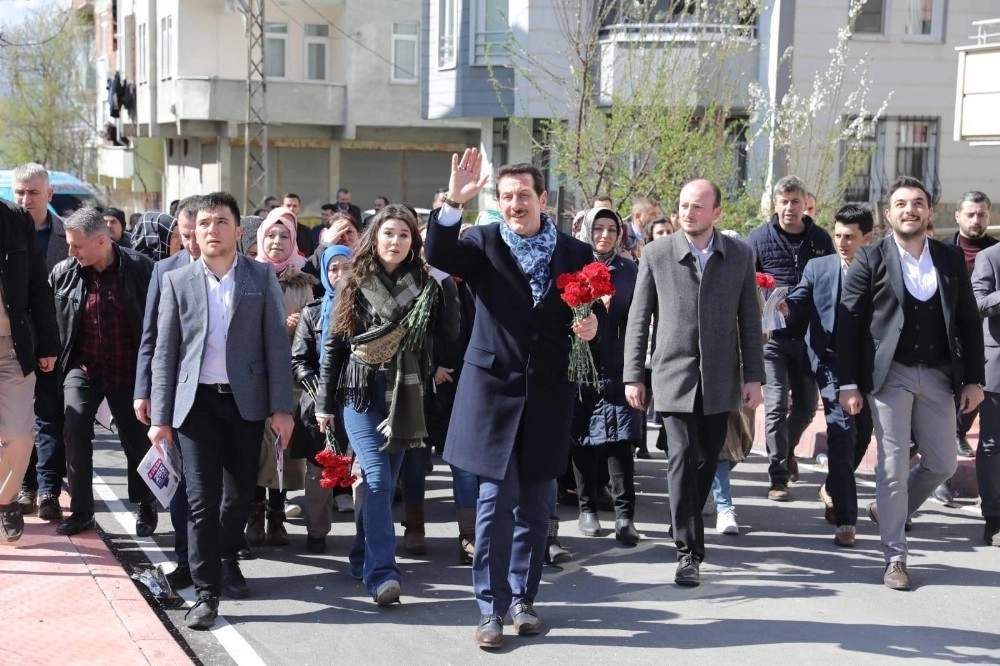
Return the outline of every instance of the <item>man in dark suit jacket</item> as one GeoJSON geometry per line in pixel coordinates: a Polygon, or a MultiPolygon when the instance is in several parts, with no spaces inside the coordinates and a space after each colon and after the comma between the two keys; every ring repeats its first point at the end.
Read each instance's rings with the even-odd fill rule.
{"type": "MultiPolygon", "coordinates": [[[[201,257],[195,234],[195,223],[200,197],[192,196],[180,201],[177,210],[177,232],[180,236],[182,249],[175,254],[156,263],[151,278],[146,300],[142,334],[138,351],[133,406],[137,419],[146,426],[150,426],[151,366],[157,338],[157,320],[160,307],[161,286],[163,277],[166,273],[193,263],[201,257]]],[[[177,568],[166,575],[172,587],[178,589],[190,586],[193,582],[190,575],[187,534],[188,508],[185,484],[182,479],[170,504],[170,514],[174,535],[174,548],[177,559],[177,568]]]]}
{"type": "Polygon", "coordinates": [[[497,175],[497,193],[504,222],[473,228],[459,241],[460,209],[483,189],[489,174],[480,175],[482,159],[476,149],[467,149],[461,157],[454,155],[448,193],[443,206],[432,215],[424,252],[428,263],[466,281],[476,296],[476,313],[445,447],[446,462],[481,477],[472,580],[481,615],[474,639],[484,649],[503,645],[503,618],[510,609],[515,631],[523,636],[540,632],[541,623],[533,607],[541,575],[554,479],[566,471],[573,405],[578,388],[567,380],[570,331],[587,341],[596,336],[596,318],[593,314],[575,324],[554,283],[559,274],[577,271],[593,260],[590,246],[557,231],[543,209],[547,201],[543,175],[530,164],[504,166],[497,175]]]}
{"type": "Polygon", "coordinates": [[[220,592],[232,598],[246,598],[250,593],[237,561],[256,480],[260,444],[266,419],[285,447],[293,431],[291,351],[286,329],[282,294],[272,267],[236,254],[240,217],[237,203],[231,194],[219,192],[205,195],[198,204],[196,239],[202,255],[198,261],[164,274],[155,348],[152,364],[150,441],[156,446],[174,441],[174,427],[178,431],[189,504],[189,563],[199,600],[185,617],[189,628],[208,629],[216,622],[220,592]]]}
{"type": "MultiPolygon", "coordinates": [[[[35,422],[37,431],[35,444],[22,482],[19,502],[25,514],[33,513],[38,507],[40,519],[57,520],[63,518],[59,500],[63,478],[66,474],[65,450],[63,438],[64,419],[63,418],[62,371],[57,367],[50,372],[35,371],[35,422]]],[[[28,163],[17,166],[12,172],[12,186],[15,203],[26,208],[34,223],[34,228],[48,272],[69,255],[63,220],[49,211],[48,206],[54,194],[46,167],[36,163],[28,163]]]]}
{"type": "Polygon", "coordinates": [[[656,343],[651,362],[654,407],[667,434],[669,463],[668,481],[673,533],[677,550],[676,584],[694,587],[700,583],[700,565],[705,556],[704,529],[702,511],[715,478],[716,464],[725,441],[729,413],[741,406],[754,410],[763,400],[761,385],[765,377],[760,310],[758,302],[753,253],[745,243],[715,232],[715,224],[721,214],[721,191],[707,180],[695,180],[685,185],[679,197],[679,218],[682,231],[645,246],[628,320],[625,343],[624,378],[629,405],[640,410],[646,409],[645,363],[651,317],[657,314],[656,343]]]}
{"type": "Polygon", "coordinates": [[[932,215],[931,196],[920,180],[901,176],[890,189],[887,215],[894,234],[875,245],[859,249],[844,283],[836,344],[841,383],[840,404],[851,415],[860,413],[863,392],[871,402],[878,447],[876,503],[869,506],[869,515],[879,525],[886,566],[882,582],[893,590],[910,590],[904,527],[909,516],[917,510],[938,484],[951,476],[957,465],[953,442],[956,424],[955,399],[964,413],[976,408],[983,398],[984,366],[983,330],[964,259],[959,249],[928,238],[925,230],[932,215]],[[920,443],[921,460],[910,472],[909,453],[911,437],[920,443]]]}
{"type": "Polygon", "coordinates": [[[982,513],[985,519],[984,540],[988,545],[1000,547],[1000,245],[994,245],[976,255],[975,267],[972,277],[973,290],[983,319],[983,329],[985,344],[985,397],[980,407],[980,431],[978,449],[976,453],[976,467],[982,513]]]}
{"type": "Polygon", "coordinates": [[[819,495],[826,506],[825,519],[837,527],[833,542],[839,546],[852,548],[855,544],[857,513],[857,493],[854,473],[864,456],[870,443],[873,428],[870,408],[867,401],[857,416],[846,415],[838,400],[839,375],[834,338],[837,328],[837,312],[840,301],[843,279],[859,247],[871,241],[873,228],[873,215],[867,207],[857,204],[847,204],[835,213],[834,240],[837,254],[816,258],[807,264],[800,282],[785,300],[789,308],[788,326],[797,337],[806,329],[807,350],[823,402],[827,426],[827,441],[829,464],[826,481],[820,486],[819,495]]]}

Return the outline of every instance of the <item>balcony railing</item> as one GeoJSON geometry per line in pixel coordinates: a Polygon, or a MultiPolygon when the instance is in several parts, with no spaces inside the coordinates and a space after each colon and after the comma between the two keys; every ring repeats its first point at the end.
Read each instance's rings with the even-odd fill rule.
{"type": "Polygon", "coordinates": [[[622,23],[609,25],[602,28],[600,34],[602,39],[622,41],[647,42],[673,42],[680,41],[687,42],[714,41],[722,37],[734,37],[749,42],[757,37],[757,27],[754,23],[750,25],[705,23],[686,21],[666,23],[622,23]]]}

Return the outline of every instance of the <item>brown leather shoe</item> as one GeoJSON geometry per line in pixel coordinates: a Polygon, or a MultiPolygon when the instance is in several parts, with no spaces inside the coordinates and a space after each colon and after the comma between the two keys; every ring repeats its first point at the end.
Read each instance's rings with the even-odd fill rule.
{"type": "Polygon", "coordinates": [[[837,528],[834,538],[834,544],[839,547],[854,547],[856,540],[856,528],[852,525],[842,525],[837,528]]]}
{"type": "MultiPolygon", "coordinates": [[[[876,501],[868,504],[867,510],[868,516],[874,523],[879,524],[879,515],[876,501]]],[[[912,530],[913,524],[911,517],[907,519],[904,525],[904,529],[907,533],[912,530]]]]}
{"type": "Polygon", "coordinates": [[[883,579],[886,586],[891,589],[901,591],[907,591],[911,589],[910,585],[910,581],[905,563],[898,561],[893,561],[886,565],[883,579]]]}
{"type": "Polygon", "coordinates": [[[503,618],[498,615],[483,615],[475,632],[474,639],[478,646],[485,649],[499,649],[503,644],[503,618]]]}
{"type": "Polygon", "coordinates": [[[795,482],[799,481],[799,470],[797,460],[794,454],[790,454],[786,460],[786,466],[789,476],[789,482],[795,482]]]}
{"type": "Polygon", "coordinates": [[[787,488],[787,484],[775,482],[777,483],[772,483],[767,494],[767,498],[772,501],[783,502],[790,500],[790,494],[787,488]]]}

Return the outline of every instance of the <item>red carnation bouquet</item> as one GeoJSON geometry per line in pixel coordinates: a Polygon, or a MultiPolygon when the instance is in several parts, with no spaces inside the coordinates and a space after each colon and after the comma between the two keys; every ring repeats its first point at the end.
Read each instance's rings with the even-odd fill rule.
{"type": "Polygon", "coordinates": [[[314,459],[323,467],[320,479],[320,486],[324,488],[351,487],[356,479],[351,473],[351,457],[337,454],[332,448],[327,447],[315,455],[314,459]]]}
{"type": "Polygon", "coordinates": [[[774,277],[768,274],[760,272],[756,272],[756,282],[759,290],[770,290],[776,288],[776,281],[774,277]]]}
{"type": "MultiPolygon", "coordinates": [[[[615,290],[611,282],[611,274],[606,264],[602,262],[591,262],[578,272],[561,274],[556,281],[556,287],[562,291],[561,298],[573,310],[573,322],[577,323],[591,314],[591,307],[594,302],[606,296],[614,296],[615,290]]],[[[600,378],[588,343],[575,335],[571,335],[571,347],[568,380],[582,385],[588,385],[596,389],[600,389],[600,378]]]]}

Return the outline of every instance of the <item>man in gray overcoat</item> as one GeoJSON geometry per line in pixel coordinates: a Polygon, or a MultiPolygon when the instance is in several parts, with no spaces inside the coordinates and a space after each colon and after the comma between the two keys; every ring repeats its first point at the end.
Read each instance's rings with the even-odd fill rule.
{"type": "Polygon", "coordinates": [[[643,377],[650,321],[654,311],[658,322],[652,365],[654,407],[670,442],[668,484],[673,531],[678,556],[675,583],[693,587],[700,583],[700,564],[705,557],[704,528],[701,512],[711,488],[718,458],[726,437],[728,413],[741,405],[754,410],[762,401],[763,364],[761,313],[757,297],[754,259],[748,245],[714,231],[721,212],[721,191],[708,180],[693,180],[682,188],[679,201],[680,232],[648,246],[642,259],[626,331],[624,378],[627,398],[632,407],[645,410],[647,396],[643,377]]]}

